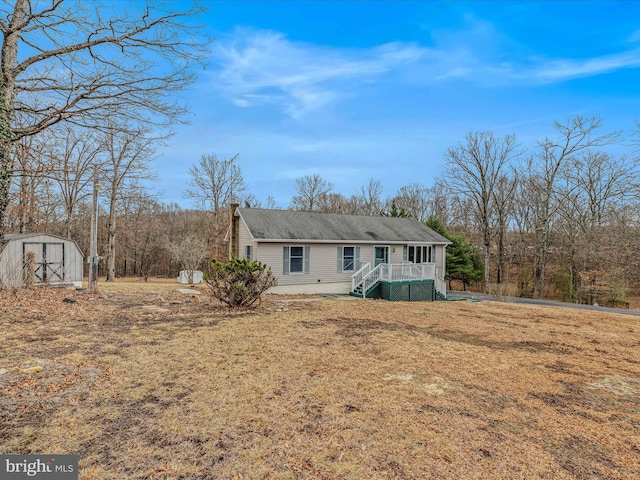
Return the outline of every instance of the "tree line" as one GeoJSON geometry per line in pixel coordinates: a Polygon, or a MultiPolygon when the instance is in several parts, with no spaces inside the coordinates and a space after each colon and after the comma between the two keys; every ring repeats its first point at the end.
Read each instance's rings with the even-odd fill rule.
{"type": "MultiPolygon", "coordinates": [[[[497,136],[491,132],[471,132],[445,152],[445,168],[430,188],[414,182],[386,196],[381,180],[369,178],[348,197],[334,190],[334,186],[318,173],[295,179],[295,192],[288,205],[279,207],[271,196],[262,201],[251,194],[235,155],[229,159],[206,153],[190,168],[190,180],[183,194],[197,206],[191,210],[165,204],[139,181],[153,178],[151,169],[155,146],[162,140],[135,132],[118,130],[90,131],[64,123],[16,143],[14,159],[20,170],[10,192],[4,227],[15,232],[46,231],[72,238],[86,251],[91,208],[89,200],[94,187],[94,171],[102,185],[100,215],[101,274],[112,280],[117,276],[174,276],[184,265],[180,260],[189,255],[202,265],[206,258],[226,258],[224,239],[228,222],[228,206],[232,202],[255,208],[283,208],[330,213],[406,216],[418,219],[454,239],[449,251],[465,257],[464,264],[451,278],[492,293],[501,286],[512,295],[555,298],[585,303],[621,301],[638,287],[638,263],[635,252],[640,231],[637,219],[639,193],[634,138],[603,130],[601,118],[575,116],[553,126],[550,135],[528,146],[519,143],[515,134],[497,136]]],[[[461,259],[451,256],[452,268],[461,259]]]]}
{"type": "MultiPolygon", "coordinates": [[[[473,245],[473,255],[481,255],[482,261],[473,260],[474,270],[483,269],[484,276],[475,286],[488,292],[507,292],[513,295],[554,298],[584,303],[605,302],[612,304],[624,303],[627,295],[638,288],[638,263],[635,253],[638,243],[638,202],[640,198],[636,134],[624,136],[622,132],[604,130],[602,118],[576,115],[552,125],[548,135],[527,145],[520,143],[515,133],[499,137],[490,131],[470,132],[457,144],[446,150],[444,171],[430,187],[415,183],[401,187],[395,194],[385,196],[381,180],[369,179],[350,196],[336,192],[333,185],[318,173],[296,179],[296,192],[286,209],[364,215],[396,215],[413,217],[423,222],[433,221],[452,235],[463,236],[473,245]]],[[[244,198],[247,205],[262,206],[252,195],[246,195],[247,188],[238,169],[230,177],[227,173],[234,159],[221,162],[213,155],[203,155],[199,166],[191,169],[194,185],[217,184],[235,185],[236,200],[244,198]]],[[[190,191],[190,196],[203,195],[201,190],[190,191]]],[[[273,200],[267,199],[267,206],[272,208],[273,200]]]]}
{"type": "Polygon", "coordinates": [[[431,217],[454,234],[463,235],[482,257],[484,277],[477,287],[491,293],[498,291],[522,296],[555,298],[582,303],[606,302],[611,304],[624,303],[626,297],[640,287],[636,254],[639,243],[638,212],[640,193],[638,178],[637,132],[625,136],[622,132],[605,130],[602,118],[576,115],[553,124],[548,135],[526,146],[518,141],[516,134],[498,136],[489,131],[471,132],[444,153],[444,171],[429,188],[417,183],[401,187],[395,195],[383,199],[381,181],[372,179],[355,194],[348,198],[333,191],[333,186],[317,175],[297,179],[297,193],[288,208],[339,213],[374,214],[389,212],[410,216],[425,222],[431,217]]]}

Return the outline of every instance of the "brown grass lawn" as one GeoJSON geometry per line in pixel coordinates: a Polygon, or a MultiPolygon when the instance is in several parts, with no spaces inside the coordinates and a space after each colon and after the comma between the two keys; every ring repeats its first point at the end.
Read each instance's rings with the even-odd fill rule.
{"type": "Polygon", "coordinates": [[[390,303],[383,301],[346,301],[316,297],[267,297],[255,313],[230,312],[212,301],[177,293],[175,283],[101,285],[98,294],[50,289],[0,293],[0,454],[78,453],[82,479],[439,479],[640,479],[640,318],[622,315],[491,302],[390,303]],[[71,292],[77,303],[61,302],[71,292]]]}

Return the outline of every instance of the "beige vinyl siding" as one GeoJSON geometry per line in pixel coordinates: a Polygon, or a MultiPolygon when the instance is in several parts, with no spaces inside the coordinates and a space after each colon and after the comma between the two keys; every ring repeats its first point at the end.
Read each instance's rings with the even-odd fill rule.
{"type": "MultiPolygon", "coordinates": [[[[257,254],[257,260],[270,266],[273,273],[278,279],[278,285],[292,285],[304,283],[310,283],[310,276],[305,274],[283,275],[283,246],[289,245],[291,244],[269,243],[260,243],[256,250],[257,254]]],[[[311,256],[313,256],[313,249],[311,252],[311,256]]]]}
{"type": "Polygon", "coordinates": [[[373,265],[374,259],[374,246],[370,244],[360,245],[360,264],[363,265],[366,263],[373,265]]]}
{"type": "MultiPolygon", "coordinates": [[[[240,231],[241,240],[240,245],[241,250],[247,244],[257,245],[254,249],[254,258],[270,266],[277,278],[279,285],[294,285],[349,282],[354,272],[338,272],[338,246],[354,246],[360,248],[359,260],[361,265],[374,262],[374,246],[389,246],[389,263],[398,264],[403,263],[404,245],[400,244],[393,245],[377,244],[338,243],[324,244],[285,242],[281,243],[261,242],[257,244],[253,242],[246,243],[242,241],[242,225],[240,231]],[[283,250],[284,246],[306,246],[310,247],[309,273],[296,273],[283,275],[283,250]]],[[[435,252],[436,268],[442,268],[443,246],[435,246],[435,252]]]]}
{"type": "Polygon", "coordinates": [[[389,263],[394,264],[402,264],[403,260],[404,252],[404,245],[390,245],[389,254],[389,263]],[[393,251],[395,247],[395,252],[393,251]]]}
{"type": "Polygon", "coordinates": [[[258,260],[271,266],[272,271],[278,278],[279,285],[289,285],[346,282],[350,282],[354,272],[338,272],[338,246],[349,246],[360,247],[360,262],[373,262],[373,246],[353,243],[337,244],[307,244],[293,243],[260,243],[258,249],[258,260]],[[310,251],[309,273],[303,274],[298,273],[283,275],[283,250],[284,246],[310,246],[310,251]]]}
{"type": "Polygon", "coordinates": [[[252,256],[254,261],[258,259],[258,243],[252,240],[251,236],[244,222],[241,217],[239,224],[239,242],[238,246],[239,250],[239,258],[245,258],[246,254],[246,246],[252,246],[252,256]]]}

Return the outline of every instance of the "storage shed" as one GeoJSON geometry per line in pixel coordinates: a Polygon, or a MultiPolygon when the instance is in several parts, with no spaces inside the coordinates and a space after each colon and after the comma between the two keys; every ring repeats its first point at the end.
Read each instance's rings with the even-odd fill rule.
{"type": "Polygon", "coordinates": [[[35,259],[33,280],[35,284],[40,285],[44,284],[53,285],[69,284],[78,287],[82,287],[83,273],[83,255],[75,241],[59,236],[42,233],[29,233],[27,234],[7,234],[4,238],[4,243],[0,244],[0,286],[24,286],[27,275],[27,258],[29,252],[33,252],[35,259]]]}

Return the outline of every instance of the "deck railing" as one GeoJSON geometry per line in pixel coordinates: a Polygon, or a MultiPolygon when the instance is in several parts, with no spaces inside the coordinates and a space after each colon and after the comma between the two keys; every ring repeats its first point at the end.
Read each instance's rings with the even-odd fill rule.
{"type": "Polygon", "coordinates": [[[379,281],[397,282],[402,281],[433,279],[436,290],[446,296],[446,282],[436,274],[436,267],[434,263],[427,263],[417,264],[405,262],[401,264],[391,264],[383,263],[378,265],[372,269],[370,263],[365,264],[361,269],[352,276],[352,292],[360,285],[362,288],[362,294],[364,298],[368,290],[372,287],[379,281]]]}

